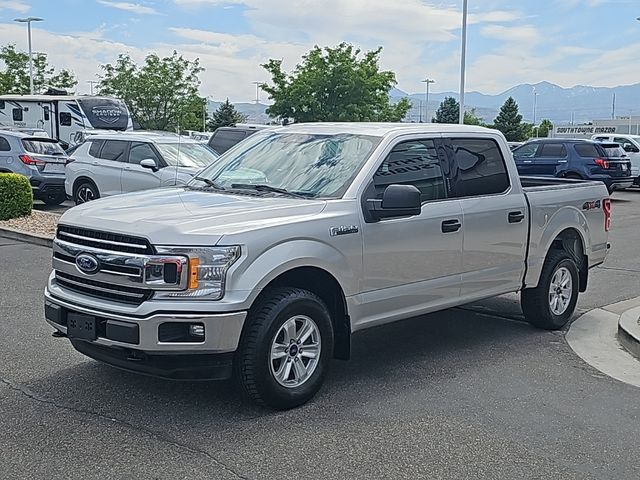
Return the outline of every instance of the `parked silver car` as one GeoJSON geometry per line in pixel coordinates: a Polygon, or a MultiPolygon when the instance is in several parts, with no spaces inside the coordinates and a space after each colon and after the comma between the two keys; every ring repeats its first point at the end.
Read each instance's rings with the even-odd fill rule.
{"type": "Polygon", "coordinates": [[[65,187],[66,195],[79,204],[102,197],[142,190],[185,184],[199,171],[208,166],[218,158],[216,153],[195,141],[168,133],[137,132],[92,135],[72,153],[72,163],[68,166],[65,187]]]}
{"type": "Polygon", "coordinates": [[[58,205],[65,201],[64,183],[65,179],[65,167],[69,159],[57,140],[33,135],[24,132],[4,130],[0,130],[0,173],[15,173],[24,175],[28,178],[33,190],[34,198],[41,200],[50,205],[58,205]]]}

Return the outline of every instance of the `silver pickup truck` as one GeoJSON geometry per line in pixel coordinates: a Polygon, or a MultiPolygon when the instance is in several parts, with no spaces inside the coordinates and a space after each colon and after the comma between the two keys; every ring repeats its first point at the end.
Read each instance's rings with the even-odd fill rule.
{"type": "Polygon", "coordinates": [[[311,399],[321,386],[333,358],[348,359],[352,334],[367,328],[511,292],[520,292],[526,320],[543,329],[561,329],[573,314],[579,293],[586,290],[589,269],[605,261],[612,212],[607,190],[603,183],[550,179],[519,179],[506,139],[496,130],[456,125],[354,124],[299,124],[260,132],[234,147],[186,186],[142,192],[99,200],[71,209],[61,217],[53,248],[53,269],[45,293],[46,320],[82,354],[123,369],[173,379],[221,379],[235,375],[250,399],[278,410],[295,407],[311,399]]]}

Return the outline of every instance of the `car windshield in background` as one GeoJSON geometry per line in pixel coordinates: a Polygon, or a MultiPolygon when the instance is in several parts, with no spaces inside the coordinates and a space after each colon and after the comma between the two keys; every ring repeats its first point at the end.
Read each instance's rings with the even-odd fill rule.
{"type": "MultiPolygon", "coordinates": [[[[200,176],[214,182],[216,186],[224,189],[245,188],[252,185],[261,186],[261,190],[266,192],[275,189],[312,198],[338,198],[342,196],[357,173],[381,140],[379,137],[348,134],[333,135],[285,133],[269,133],[251,137],[221,158],[220,162],[201,173],[200,176]]],[[[197,185],[200,180],[194,180],[193,184],[197,185]]]]}
{"type": "Polygon", "coordinates": [[[627,156],[625,151],[620,145],[616,144],[602,144],[602,146],[605,151],[608,158],[616,158],[623,157],[627,156]]]}
{"type": "Polygon", "coordinates": [[[27,152],[35,154],[46,155],[65,155],[65,152],[61,145],[55,141],[51,141],[31,139],[23,139],[22,142],[24,147],[27,152]]]}
{"type": "Polygon", "coordinates": [[[208,166],[219,157],[214,152],[200,144],[194,143],[155,143],[156,146],[162,155],[167,164],[171,166],[202,168],[208,166]]]}

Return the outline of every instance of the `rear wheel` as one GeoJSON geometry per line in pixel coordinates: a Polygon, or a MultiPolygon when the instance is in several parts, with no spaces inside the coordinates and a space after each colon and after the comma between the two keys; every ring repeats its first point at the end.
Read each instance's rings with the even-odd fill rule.
{"type": "Polygon", "coordinates": [[[554,250],[549,253],[545,261],[537,288],[522,290],[521,303],[525,319],[531,324],[542,329],[555,330],[563,328],[574,313],[577,302],[579,290],[579,272],[575,261],[565,250],[554,250]]]}
{"type": "Polygon", "coordinates": [[[74,192],[74,200],[77,205],[91,201],[100,198],[100,195],[98,190],[94,183],[89,181],[84,181],[77,186],[74,192]]]}
{"type": "Polygon", "coordinates": [[[296,288],[279,288],[269,291],[250,312],[235,362],[236,374],[244,392],[253,402],[280,410],[290,409],[306,403],[317,393],[323,382],[333,355],[333,330],[329,311],[321,299],[311,292],[296,288]]]}

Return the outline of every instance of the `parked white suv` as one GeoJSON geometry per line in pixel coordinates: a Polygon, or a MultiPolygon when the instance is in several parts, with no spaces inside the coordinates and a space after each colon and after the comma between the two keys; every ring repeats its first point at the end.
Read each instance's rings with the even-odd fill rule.
{"type": "Polygon", "coordinates": [[[67,166],[66,173],[65,189],[67,196],[79,204],[102,197],[142,190],[186,184],[197,172],[208,166],[219,157],[210,149],[195,141],[167,133],[136,132],[92,135],[72,153],[72,162],[67,166]]]}
{"type": "Polygon", "coordinates": [[[614,142],[620,144],[631,161],[631,173],[634,180],[634,186],[640,186],[640,136],[636,135],[630,135],[622,134],[612,135],[598,134],[592,136],[592,140],[600,142],[614,142]]]}

